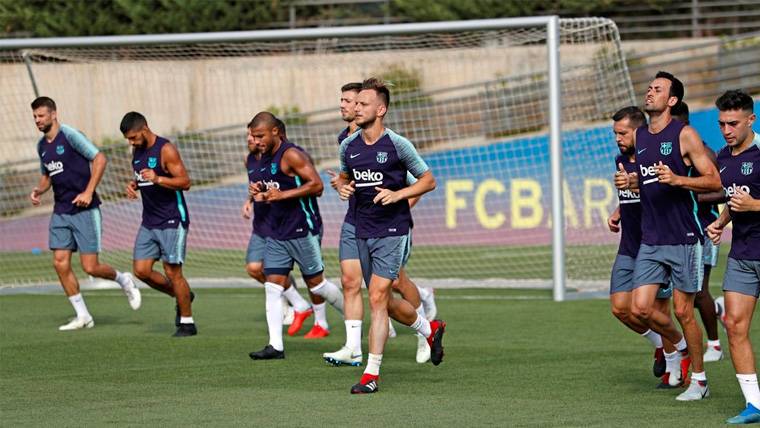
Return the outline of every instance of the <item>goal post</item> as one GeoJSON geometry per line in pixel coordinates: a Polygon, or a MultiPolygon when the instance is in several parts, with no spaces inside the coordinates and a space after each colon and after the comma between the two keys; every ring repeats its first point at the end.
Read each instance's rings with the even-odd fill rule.
{"type": "MultiPolygon", "coordinates": [[[[145,113],[153,130],[177,143],[195,183],[188,196],[191,220],[187,268],[197,278],[220,281],[245,278],[242,260],[250,226],[237,217],[244,196],[245,122],[258,111],[267,109],[284,118],[290,139],[308,149],[321,172],[337,165],[337,135],[343,126],[336,109],[340,85],[377,74],[391,83],[392,100],[387,125],[411,140],[439,176],[439,188],[414,208],[416,249],[408,270],[419,283],[441,286],[552,286],[555,301],[564,300],[566,287],[603,282],[615,238],[600,234],[604,211],[611,206],[608,168],[613,150],[606,121],[616,109],[633,103],[633,93],[615,23],[605,18],[562,19],[549,16],[446,22],[214,33],[0,40],[0,80],[4,102],[0,110],[8,125],[0,131],[0,230],[6,238],[0,249],[6,270],[0,273],[0,286],[56,282],[46,252],[48,203],[43,209],[31,209],[25,198],[40,172],[33,143],[39,139],[28,108],[37,91],[56,100],[63,121],[86,133],[109,156],[109,166],[99,189],[104,201],[104,259],[127,270],[141,206],[123,199],[123,187],[128,177],[129,148],[118,133],[118,119],[130,109],[145,113]],[[42,265],[49,273],[29,271],[42,265]],[[579,210],[576,193],[583,193],[579,210]]],[[[325,224],[325,256],[334,262],[336,239],[345,208],[329,188],[320,201],[325,224]]],[[[329,276],[337,276],[337,266],[327,266],[329,276]]]]}

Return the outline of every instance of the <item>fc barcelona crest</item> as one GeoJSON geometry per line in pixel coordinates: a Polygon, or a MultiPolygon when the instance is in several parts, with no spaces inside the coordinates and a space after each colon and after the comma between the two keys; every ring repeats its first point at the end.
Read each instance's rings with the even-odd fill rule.
{"type": "Polygon", "coordinates": [[[271,163],[270,167],[270,171],[272,175],[276,174],[277,170],[277,164],[275,163],[271,163]]]}
{"type": "Polygon", "coordinates": [[[60,155],[64,154],[64,146],[62,145],[57,145],[56,148],[56,152],[59,156],[60,155]]]}
{"type": "Polygon", "coordinates": [[[662,142],[660,148],[660,153],[665,156],[670,155],[672,152],[672,142],[662,142]]]}
{"type": "Polygon", "coordinates": [[[157,165],[157,157],[149,157],[148,160],[148,167],[151,168],[155,168],[157,165]]]}
{"type": "Polygon", "coordinates": [[[744,175],[749,175],[752,173],[753,169],[753,162],[743,162],[741,166],[741,173],[744,175]]]}
{"type": "Polygon", "coordinates": [[[388,153],[386,152],[377,152],[377,154],[376,158],[377,162],[382,164],[383,163],[387,162],[388,158],[388,153]]]}

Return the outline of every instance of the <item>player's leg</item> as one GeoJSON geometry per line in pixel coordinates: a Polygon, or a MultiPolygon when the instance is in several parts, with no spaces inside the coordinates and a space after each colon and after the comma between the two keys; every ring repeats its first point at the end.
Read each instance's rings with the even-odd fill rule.
{"type": "Polygon", "coordinates": [[[709,283],[710,273],[713,266],[717,265],[718,250],[718,246],[714,245],[710,240],[706,240],[703,249],[704,276],[701,289],[697,294],[695,300],[695,306],[698,310],[707,336],[707,345],[704,357],[704,362],[712,362],[722,360],[723,354],[718,334],[718,318],[716,313],[715,302],[709,290],[709,283]]]}
{"type": "Polygon", "coordinates": [[[746,405],[745,409],[738,415],[727,420],[728,423],[735,424],[756,423],[760,422],[760,390],[757,377],[755,356],[753,351],[749,333],[753,316],[760,291],[760,262],[734,259],[729,256],[723,285],[726,313],[726,328],[732,362],[735,368],[736,376],[742,391],[746,405]]]}
{"type": "Polygon", "coordinates": [[[72,227],[68,220],[70,216],[53,213],[49,227],[49,247],[53,252],[53,265],[64,291],[76,313],[76,318],[70,322],[58,328],[63,331],[94,327],[94,323],[85,303],[84,299],[80,292],[78,281],[71,268],[71,254],[77,249],[72,227]]]}
{"type": "Polygon", "coordinates": [[[154,270],[153,267],[155,263],[161,256],[160,243],[157,236],[154,236],[153,231],[141,226],[136,237],[133,252],[133,274],[139,279],[154,289],[170,296],[175,297],[171,283],[165,275],[154,270]]]}
{"type": "MultiPolygon", "coordinates": [[[[688,352],[688,357],[691,361],[692,375],[688,389],[676,398],[680,401],[689,401],[705,399],[709,396],[706,374],[704,370],[703,355],[702,330],[695,318],[694,301],[696,294],[701,287],[703,278],[703,268],[702,245],[699,243],[691,245],[670,246],[671,259],[674,311],[687,342],[688,352]]],[[[681,365],[687,365],[683,361],[681,365]]]]}
{"type": "Polygon", "coordinates": [[[343,314],[343,296],[341,290],[334,284],[325,278],[323,274],[324,268],[321,252],[319,235],[311,234],[304,237],[287,241],[287,248],[290,255],[298,264],[308,289],[313,296],[312,301],[316,322],[311,331],[307,333],[305,337],[314,339],[324,337],[329,334],[329,327],[326,316],[326,302],[343,314]]]}
{"type": "MultiPolygon", "coordinates": [[[[266,239],[252,232],[246,252],[246,271],[250,277],[254,279],[263,285],[266,281],[263,262],[266,243],[266,239]]],[[[286,298],[283,296],[284,313],[283,316],[283,325],[291,325],[294,313],[293,307],[288,303],[286,298]]],[[[292,275],[288,278],[292,281],[292,275]]]]}
{"type": "Polygon", "coordinates": [[[109,265],[99,261],[99,253],[101,249],[101,237],[102,225],[100,209],[95,208],[72,215],[70,219],[75,240],[80,253],[80,262],[84,272],[91,276],[117,282],[125,294],[132,309],[137,311],[141,304],[141,295],[132,278],[132,274],[119,272],[109,265]]]}
{"type": "Polygon", "coordinates": [[[187,230],[182,225],[174,229],[154,230],[159,240],[161,257],[165,274],[171,285],[176,302],[175,324],[177,324],[177,314],[179,317],[178,328],[174,335],[175,337],[192,336],[198,334],[192,314],[192,303],[195,297],[183,273],[182,267],[184,263],[186,254],[186,244],[187,230]]]}
{"type": "Polygon", "coordinates": [[[362,364],[362,351],[361,344],[364,309],[361,291],[362,277],[362,271],[355,234],[355,226],[344,222],[341,228],[339,247],[339,256],[341,272],[341,283],[344,302],[344,319],[346,335],[346,341],[343,347],[337,351],[323,354],[323,359],[330,364],[337,366],[343,365],[358,366],[362,364]]]}
{"type": "MultiPolygon", "coordinates": [[[[303,279],[307,286],[312,308],[314,312],[314,323],[311,330],[303,336],[307,339],[319,339],[329,336],[329,324],[327,320],[326,299],[312,291],[312,288],[320,287],[324,287],[322,284],[325,280],[322,272],[314,275],[303,275],[303,279]]],[[[339,289],[335,286],[336,292],[342,296],[339,289]]]]}

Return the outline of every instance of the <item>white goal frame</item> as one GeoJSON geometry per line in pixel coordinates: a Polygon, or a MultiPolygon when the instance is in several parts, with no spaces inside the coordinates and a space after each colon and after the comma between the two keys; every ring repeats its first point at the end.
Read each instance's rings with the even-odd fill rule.
{"type": "MultiPolygon", "coordinates": [[[[559,46],[559,16],[541,16],[514,18],[380,25],[252,31],[116,36],[15,39],[0,40],[0,50],[16,49],[92,47],[138,45],[205,43],[298,40],[306,39],[404,35],[411,34],[495,30],[523,27],[545,27],[548,70],[549,127],[551,193],[553,297],[555,301],[564,301],[566,281],[564,243],[564,224],[562,187],[561,94],[559,46]]],[[[30,83],[37,88],[30,68],[30,83]]]]}

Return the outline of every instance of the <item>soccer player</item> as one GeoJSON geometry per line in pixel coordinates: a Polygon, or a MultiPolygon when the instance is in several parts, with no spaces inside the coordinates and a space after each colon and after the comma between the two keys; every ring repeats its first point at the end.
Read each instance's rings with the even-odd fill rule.
{"type": "MultiPolygon", "coordinates": [[[[355,197],[351,196],[348,200],[348,207],[341,230],[339,249],[339,256],[342,275],[341,282],[344,292],[346,339],[345,345],[339,351],[322,354],[326,362],[337,366],[344,365],[357,366],[362,364],[362,352],[361,343],[363,316],[363,306],[361,294],[362,273],[356,241],[354,216],[355,204],[355,197]]],[[[433,292],[416,286],[409,279],[402,267],[398,279],[393,282],[394,291],[398,291],[424,316],[430,321],[430,314],[435,315],[436,307],[433,292]]],[[[362,82],[346,83],[341,89],[340,108],[341,117],[348,125],[338,136],[338,145],[358,129],[355,119],[356,98],[362,87],[362,82]]],[[[426,338],[419,336],[416,360],[420,363],[428,362],[430,356],[430,350],[426,338]]],[[[331,171],[327,171],[332,175],[331,184],[337,191],[338,175],[331,171]]],[[[389,337],[396,337],[392,322],[389,326],[389,337]]],[[[414,198],[410,203],[415,202],[419,198],[414,198]]]]}
{"type": "Polygon", "coordinates": [[[681,356],[692,365],[691,382],[688,389],[676,398],[680,401],[699,400],[710,396],[703,365],[701,330],[694,317],[694,296],[701,286],[702,276],[702,231],[695,214],[696,206],[695,192],[709,192],[719,190],[720,184],[717,169],[707,153],[700,137],[694,129],[672,118],[671,109],[682,101],[684,91],[683,84],[669,72],[658,72],[646,91],[644,109],[649,115],[649,125],[638,129],[635,135],[636,161],[639,170],[638,185],[642,207],[642,242],[634,267],[633,315],[640,319],[645,325],[676,345],[681,356]],[[657,291],[672,283],[675,312],[684,333],[679,332],[670,318],[655,307],[657,291]],[[692,176],[695,169],[699,177],[692,176]]]}
{"type": "Polygon", "coordinates": [[[298,264],[306,284],[313,293],[322,297],[339,311],[343,312],[343,296],[337,286],[324,279],[319,237],[321,222],[310,197],[320,195],[323,190],[323,184],[308,156],[294,145],[281,138],[274,115],[268,112],[260,112],[252,119],[250,134],[262,151],[262,158],[265,162],[263,179],[251,187],[255,203],[264,202],[270,205],[268,215],[271,235],[266,239],[264,262],[267,324],[270,338],[269,343],[261,351],[249,353],[252,360],[285,358],[282,336],[282,297],[285,293],[290,303],[299,302],[303,309],[294,304],[297,316],[290,328],[305,319],[298,314],[308,311],[308,304],[302,299],[292,298],[286,294],[298,294],[287,280],[294,262],[298,264]]]}
{"type": "MultiPolygon", "coordinates": [[[[704,272],[702,286],[695,296],[695,305],[699,312],[707,337],[707,346],[703,358],[704,362],[714,362],[723,359],[723,354],[718,334],[716,308],[715,302],[709,291],[709,281],[711,269],[717,265],[719,246],[714,244],[710,239],[705,239],[703,247],[703,266],[704,272]]],[[[700,226],[704,230],[719,217],[718,208],[715,202],[724,202],[725,198],[723,191],[697,194],[698,208],[697,214],[700,226]]],[[[688,125],[690,124],[689,117],[689,109],[687,103],[682,101],[671,112],[674,118],[688,125]]],[[[705,147],[710,158],[715,161],[716,155],[705,143],[705,147]]]]}
{"type": "Polygon", "coordinates": [[[431,360],[435,366],[441,363],[443,356],[442,340],[446,324],[439,320],[430,321],[417,313],[412,305],[404,300],[392,298],[391,288],[410,249],[409,234],[412,224],[408,199],[420,196],[435,188],[435,180],[432,173],[408,140],[383,126],[383,120],[388,110],[390,91],[380,79],[371,78],[364,81],[357,97],[355,122],[362,129],[344,140],[340,147],[341,170],[338,185],[340,198],[346,200],[355,194],[355,215],[356,237],[362,273],[369,290],[371,317],[369,333],[369,351],[367,365],[361,380],[350,389],[352,394],[373,393],[379,389],[377,383],[384,348],[388,333],[389,311],[398,320],[411,327],[426,338],[431,349],[431,360]],[[418,181],[406,187],[406,172],[411,173],[418,181]]]}
{"type": "Polygon", "coordinates": [[[745,409],[738,415],[727,420],[729,424],[760,423],[760,391],[756,373],[755,358],[750,340],[749,330],[760,291],[760,135],[752,130],[756,117],[752,98],[745,92],[738,90],[728,90],[715,101],[720,114],[718,120],[726,145],[718,154],[717,159],[723,189],[728,200],[727,207],[707,229],[708,236],[717,244],[726,225],[733,221],[732,241],[723,284],[726,314],[726,326],[731,357],[746,405],[745,409]]]}
{"type": "Polygon", "coordinates": [[[29,198],[34,206],[41,204],[40,196],[53,187],[54,205],[49,228],[49,247],[53,252],[53,264],[62,286],[76,313],[76,318],[58,328],[62,331],[74,330],[94,327],[94,321],[80,292],[78,281],[71,268],[71,253],[79,250],[82,269],[91,276],[116,281],[125,293],[132,309],[137,310],[141,304],[141,295],[130,274],[117,271],[110,266],[99,261],[98,255],[101,250],[101,216],[99,208],[100,202],[96,189],[104,173],[107,162],[106,157],[79,131],[58,121],[56,104],[50,97],[37,97],[31,105],[36,126],[44,135],[37,143],[37,150],[41,163],[41,175],[37,186],[33,188],[29,198]]]}
{"type": "Polygon", "coordinates": [[[134,150],[132,161],[134,176],[125,189],[129,199],[137,199],[139,190],[143,205],[142,220],[135,242],[133,254],[133,269],[136,276],[151,287],[176,299],[175,325],[177,329],[173,337],[195,336],[198,332],[192,316],[192,303],[194,296],[182,271],[186,253],[186,239],[189,226],[189,213],[183,192],[190,189],[191,181],[177,148],[168,140],[153,133],[143,115],[134,111],[126,114],[121,121],[120,130],[134,150]],[[164,275],[153,269],[155,262],[160,259],[163,265],[164,275]]]}

